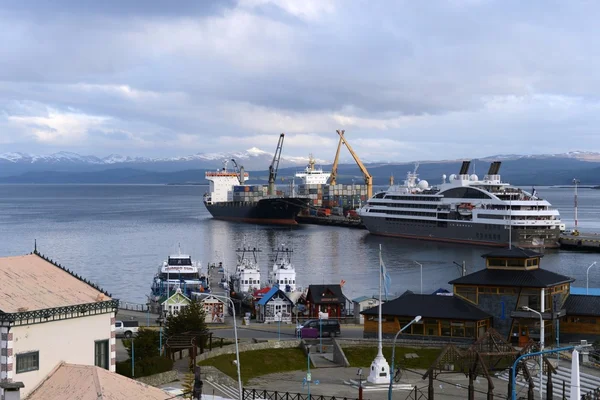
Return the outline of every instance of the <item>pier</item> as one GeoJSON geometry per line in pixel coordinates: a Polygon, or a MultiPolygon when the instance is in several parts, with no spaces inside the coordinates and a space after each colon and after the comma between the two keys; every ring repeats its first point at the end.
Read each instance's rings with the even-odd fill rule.
{"type": "Polygon", "coordinates": [[[574,235],[570,233],[563,233],[559,238],[559,243],[561,248],[570,250],[591,251],[600,251],[600,234],[590,233],[581,233],[577,235],[574,235]]]}
{"type": "Polygon", "coordinates": [[[296,221],[300,224],[311,224],[324,225],[344,227],[360,229],[366,229],[364,225],[360,219],[355,220],[339,216],[332,215],[327,217],[312,216],[304,215],[300,215],[296,217],[296,221]]]}

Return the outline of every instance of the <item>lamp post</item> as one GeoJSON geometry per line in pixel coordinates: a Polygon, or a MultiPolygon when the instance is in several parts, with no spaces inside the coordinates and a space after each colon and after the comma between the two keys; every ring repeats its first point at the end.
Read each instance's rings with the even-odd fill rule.
{"type": "Polygon", "coordinates": [[[308,391],[307,395],[307,399],[310,400],[310,384],[311,380],[310,365],[310,350],[311,346],[309,345],[306,346],[307,352],[307,373],[306,378],[308,391]]]}
{"type": "Polygon", "coordinates": [[[359,368],[357,372],[357,376],[359,376],[359,400],[362,400],[362,388],[363,390],[362,385],[362,368],[359,368]]]}
{"type": "MultiPolygon", "coordinates": [[[[538,315],[540,319],[540,353],[543,353],[544,347],[544,337],[545,335],[543,318],[542,313],[532,309],[526,305],[521,308],[526,311],[532,312],[538,315]]],[[[542,391],[543,387],[542,383],[543,371],[543,356],[544,355],[540,354],[539,369],[540,367],[539,376],[539,388],[540,400],[543,400],[543,395],[542,391]]]]}
{"type": "Polygon", "coordinates": [[[589,271],[593,266],[597,264],[597,262],[595,261],[590,265],[588,267],[586,273],[586,295],[589,294],[589,271]]]}
{"type": "Polygon", "coordinates": [[[414,260],[413,261],[420,266],[420,293],[423,294],[423,265],[420,263],[414,260]]]}
{"type": "Polygon", "coordinates": [[[411,321],[406,325],[399,330],[396,334],[393,341],[392,355],[390,377],[390,381],[388,389],[388,400],[392,400],[392,393],[393,379],[395,372],[394,362],[395,354],[395,347],[397,338],[399,335],[401,333],[407,328],[412,325],[412,324],[420,321],[422,317],[420,315],[418,316],[417,316],[411,321]]]}
{"type": "Polygon", "coordinates": [[[574,189],[574,229],[573,233],[579,232],[578,231],[578,185],[580,182],[577,178],[573,179],[574,189]]]}
{"type": "Polygon", "coordinates": [[[243,391],[241,378],[240,365],[239,352],[238,339],[236,318],[235,311],[235,306],[232,299],[229,297],[223,296],[221,295],[211,294],[213,297],[224,300],[229,301],[231,305],[233,314],[234,329],[234,333],[236,356],[236,361],[238,381],[238,391],[239,400],[243,400],[243,391]]]}
{"type": "Polygon", "coordinates": [[[134,369],[135,360],[134,343],[134,338],[132,335],[131,340],[131,370],[132,378],[136,377],[135,376],[134,369]]]}

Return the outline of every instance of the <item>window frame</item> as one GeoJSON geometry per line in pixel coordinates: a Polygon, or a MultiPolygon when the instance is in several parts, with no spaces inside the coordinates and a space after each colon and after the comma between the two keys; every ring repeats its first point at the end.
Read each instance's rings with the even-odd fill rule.
{"type": "Polygon", "coordinates": [[[32,351],[20,353],[15,355],[15,368],[16,374],[30,372],[39,370],[40,361],[39,356],[39,350],[35,350],[37,351],[32,351]],[[20,369],[19,367],[19,361],[21,358],[21,363],[25,362],[24,357],[34,356],[35,354],[36,360],[35,366],[23,368],[22,364],[20,369]]]}

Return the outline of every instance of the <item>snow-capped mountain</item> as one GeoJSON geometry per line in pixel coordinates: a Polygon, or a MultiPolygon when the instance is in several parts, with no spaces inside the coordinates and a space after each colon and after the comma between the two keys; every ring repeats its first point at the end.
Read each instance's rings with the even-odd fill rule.
{"type": "Polygon", "coordinates": [[[600,162],[600,153],[596,152],[586,151],[570,151],[565,153],[549,154],[544,154],[522,155],[514,154],[496,155],[487,157],[480,159],[483,161],[501,161],[506,160],[529,159],[537,159],[560,158],[566,158],[575,159],[583,161],[600,162]]]}

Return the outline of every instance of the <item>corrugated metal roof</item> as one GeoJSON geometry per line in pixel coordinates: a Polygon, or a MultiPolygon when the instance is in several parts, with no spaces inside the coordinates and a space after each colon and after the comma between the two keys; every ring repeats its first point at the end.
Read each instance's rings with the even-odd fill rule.
{"type": "Polygon", "coordinates": [[[25,400],[100,400],[104,399],[117,400],[146,399],[151,400],[163,400],[172,398],[172,395],[162,390],[95,366],[89,366],[61,363],[27,396],[25,400]]]}
{"type": "Polygon", "coordinates": [[[574,279],[554,272],[542,269],[523,270],[484,269],[453,280],[449,282],[450,284],[499,286],[514,287],[546,288],[565,283],[573,282],[574,279]]]}
{"type": "Polygon", "coordinates": [[[567,315],[582,316],[593,316],[597,317],[600,316],[600,297],[593,295],[578,295],[570,294],[567,299],[565,303],[565,307],[567,315]]]}
{"type": "Polygon", "coordinates": [[[275,285],[259,300],[258,305],[266,305],[267,302],[279,291],[279,287],[276,285],[275,285]]]}
{"type": "MultiPolygon", "coordinates": [[[[392,316],[415,317],[419,315],[425,319],[430,318],[451,319],[472,321],[476,321],[492,317],[488,314],[475,306],[454,296],[427,295],[415,294],[410,292],[406,292],[398,298],[382,304],[382,316],[392,316]]],[[[379,306],[376,306],[364,311],[360,314],[369,315],[377,315],[379,306]]]]}
{"type": "Polygon", "coordinates": [[[324,296],[328,291],[337,298],[339,303],[345,303],[345,297],[343,294],[342,289],[340,284],[329,284],[331,285],[324,284],[320,285],[309,285],[307,296],[307,300],[314,302],[312,303],[321,304],[323,301],[324,296]]]}
{"type": "Polygon", "coordinates": [[[64,270],[35,254],[22,256],[4,257],[0,258],[0,311],[7,313],[13,313],[92,303],[111,300],[110,297],[64,270]]]}

